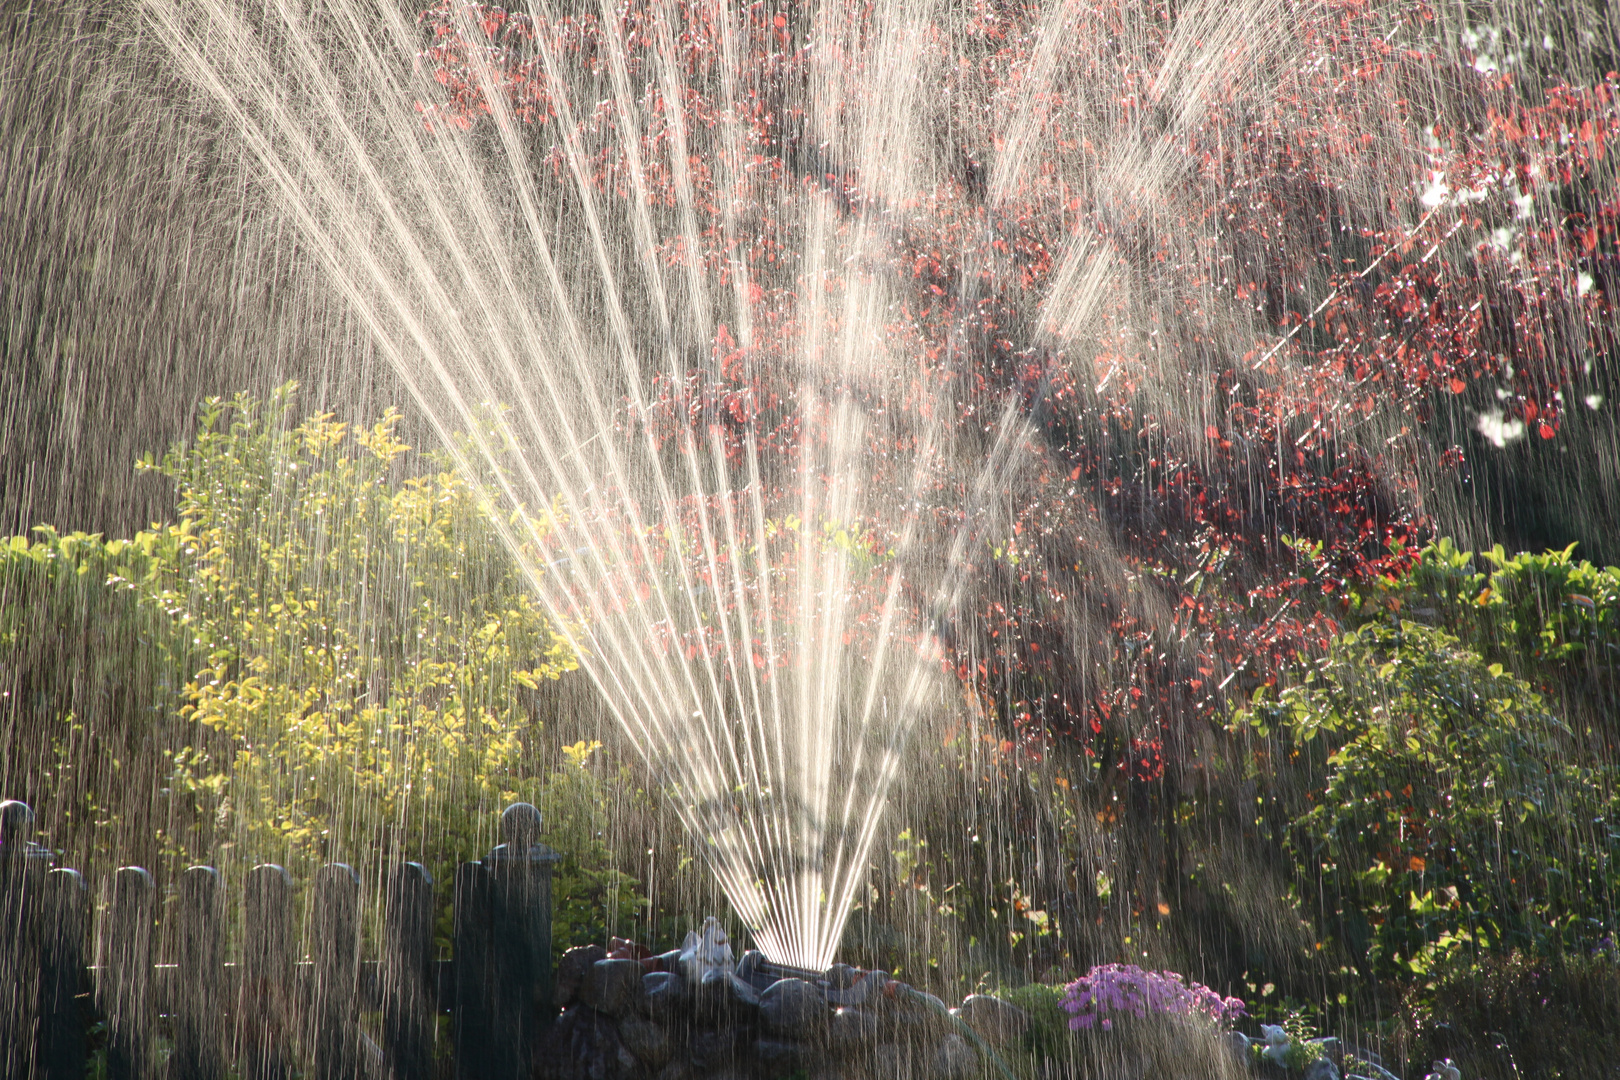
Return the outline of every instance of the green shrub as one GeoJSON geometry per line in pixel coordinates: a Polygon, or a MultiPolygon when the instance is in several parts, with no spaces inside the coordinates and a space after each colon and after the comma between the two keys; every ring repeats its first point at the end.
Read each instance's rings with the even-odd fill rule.
{"type": "Polygon", "coordinates": [[[1422,548],[1408,571],[1398,579],[1374,581],[1360,586],[1353,598],[1352,619],[1382,619],[1388,615],[1447,628],[1469,648],[1517,673],[1534,687],[1555,697],[1570,718],[1594,723],[1611,737],[1620,734],[1620,567],[1602,567],[1574,558],[1574,546],[1560,551],[1507,555],[1500,546],[1479,555],[1458,549],[1446,538],[1422,548]]]}
{"type": "Polygon", "coordinates": [[[1026,1039],[1026,1049],[1042,1057],[1059,1056],[1072,1035],[1068,1027],[1069,1015],[1060,1005],[1066,991],[1065,987],[1035,982],[1012,988],[998,990],[994,995],[1022,1009],[1030,1017],[1030,1027],[1026,1039]]]}
{"type": "MultiPolygon", "coordinates": [[[[348,861],[373,881],[382,862],[408,858],[428,864],[446,900],[455,865],[495,844],[499,811],[512,800],[534,801],[547,814],[546,838],[565,855],[557,871],[555,940],[558,947],[601,938],[642,905],[633,880],[616,870],[604,839],[611,782],[590,768],[591,744],[546,748],[526,694],[576,668],[575,657],[543,614],[469,484],[447,468],[415,471],[392,409],[368,428],[352,428],[324,414],[297,421],[291,384],[265,400],[206,401],[194,441],[138,465],[175,483],[179,521],[119,541],[43,530],[34,542],[13,538],[0,552],[0,647],[42,675],[79,660],[78,681],[115,682],[124,668],[146,672],[132,687],[151,728],[161,807],[133,812],[153,791],[136,783],[117,794],[89,782],[70,792],[59,775],[42,795],[75,799],[73,814],[119,832],[122,820],[149,822],[160,864],[211,862],[230,876],[257,862],[280,862],[303,881],[323,861],[348,861]]],[[[41,745],[57,745],[62,771],[117,773],[120,763],[85,761],[122,733],[81,728],[111,725],[64,694],[42,694],[41,745]]],[[[130,859],[128,829],[101,842],[114,858],[130,859]]]]}
{"type": "Polygon", "coordinates": [[[1620,1060],[1620,967],[1613,952],[1540,959],[1517,951],[1509,955],[1447,965],[1416,1014],[1416,1062],[1421,1063],[1450,1056],[1469,1080],[1573,1080],[1614,1075],[1620,1060]]]}
{"type": "Polygon", "coordinates": [[[1260,731],[1283,728],[1297,747],[1322,737],[1328,747],[1325,776],[1295,820],[1290,844],[1329,931],[1377,976],[1425,976],[1437,960],[1456,950],[1502,952],[1521,948],[1546,957],[1589,946],[1615,930],[1615,898],[1620,895],[1620,812],[1612,766],[1582,763],[1567,729],[1523,680],[1480,657],[1444,631],[1408,622],[1345,634],[1306,680],[1274,697],[1259,693],[1240,721],[1260,731]]]}
{"type": "Polygon", "coordinates": [[[396,479],[408,447],[393,436],[399,415],[391,410],[370,429],[354,429],[323,414],[294,423],[290,386],[263,404],[241,395],[229,406],[217,399],[204,403],[195,440],[139,467],[159,471],[177,485],[179,522],[134,538],[148,560],[136,590],[180,625],[193,655],[179,715],[197,726],[197,741],[175,757],[171,786],[207,804],[216,828],[253,859],[282,862],[300,871],[324,860],[367,861],[379,850],[407,854],[423,834],[437,834],[444,847],[463,851],[490,836],[481,813],[524,795],[527,722],[519,691],[574,668],[573,656],[552,630],[486,522],[470,487],[448,470],[396,479]]]}

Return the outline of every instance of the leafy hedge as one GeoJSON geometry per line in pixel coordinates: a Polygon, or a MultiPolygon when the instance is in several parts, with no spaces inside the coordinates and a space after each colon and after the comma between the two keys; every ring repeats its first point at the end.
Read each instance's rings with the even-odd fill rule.
{"type": "Polygon", "coordinates": [[[1306,877],[1326,926],[1358,961],[1378,976],[1423,976],[1440,956],[1465,946],[1495,952],[1524,948],[1542,956],[1591,947],[1612,931],[1620,888],[1620,799],[1612,770],[1584,760],[1572,732],[1530,686],[1498,664],[1489,664],[1445,631],[1408,622],[1393,626],[1371,625],[1344,635],[1317,668],[1276,696],[1258,695],[1240,721],[1262,733],[1280,727],[1296,747],[1322,738],[1330,748],[1320,786],[1308,794],[1288,841],[1306,877]]]}
{"type": "Polygon", "coordinates": [[[68,804],[56,821],[75,820],[74,857],[88,844],[128,860],[131,842],[170,865],[212,861],[229,875],[261,861],[281,862],[302,879],[320,862],[344,860],[365,871],[386,859],[415,858],[447,882],[456,864],[493,844],[496,815],[511,800],[533,801],[547,811],[549,836],[565,854],[558,881],[558,946],[600,936],[606,913],[634,913],[640,902],[631,880],[616,871],[603,838],[609,778],[592,769],[590,744],[548,749],[526,693],[576,668],[575,658],[535,602],[466,482],[446,468],[415,472],[392,409],[368,428],[352,428],[324,414],[298,420],[291,384],[265,400],[206,401],[194,441],[139,463],[175,483],[179,520],[121,541],[45,529],[0,545],[0,641],[19,698],[9,706],[29,735],[8,742],[6,775],[29,774],[36,800],[68,804]],[[109,783],[147,745],[160,789],[109,783]],[[114,685],[139,702],[140,731],[98,703],[114,685]],[[55,764],[26,761],[29,746],[55,746],[55,764]]]}

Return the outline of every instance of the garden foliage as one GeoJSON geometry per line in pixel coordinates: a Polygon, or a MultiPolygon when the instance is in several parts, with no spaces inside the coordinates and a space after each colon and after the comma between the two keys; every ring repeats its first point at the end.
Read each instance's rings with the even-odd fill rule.
{"type": "MultiPolygon", "coordinates": [[[[325,861],[346,861],[367,872],[397,858],[421,860],[444,882],[460,859],[476,857],[498,840],[493,827],[503,806],[519,799],[540,804],[548,819],[547,836],[561,851],[557,945],[598,938],[607,913],[635,913],[639,900],[604,844],[608,781],[588,744],[547,748],[531,691],[576,668],[573,654],[545,618],[490,526],[470,486],[446,467],[417,472],[421,462],[395,434],[400,414],[390,410],[369,427],[353,427],[323,413],[300,420],[290,384],[263,401],[244,395],[204,403],[194,440],[139,464],[174,483],[179,519],[119,541],[43,530],[33,543],[16,537],[6,546],[0,630],[10,654],[22,658],[48,633],[82,641],[83,678],[110,681],[143,670],[144,738],[160,746],[163,810],[150,818],[158,857],[176,863],[215,862],[229,874],[258,862],[281,862],[302,879],[325,861]]],[[[106,794],[120,765],[108,747],[143,735],[119,730],[94,710],[59,710],[63,688],[31,684],[55,728],[41,733],[58,748],[59,768],[98,776],[77,792],[94,826],[79,840],[107,848],[130,843],[119,817],[145,793],[106,794]]],[[[64,659],[59,651],[29,668],[43,672],[64,659]]],[[[47,790],[44,798],[73,800],[72,790],[47,790]]]]}
{"type": "Polygon", "coordinates": [[[1069,1025],[1072,1030],[1111,1029],[1116,1021],[1132,1017],[1141,1020],[1153,1014],[1200,1018],[1218,1025],[1231,1023],[1246,1013],[1242,1000],[1225,997],[1198,982],[1190,982],[1176,972],[1143,970],[1139,966],[1113,963],[1095,966],[1068,987],[1061,1004],[1070,1015],[1069,1025]]]}
{"type": "Polygon", "coordinates": [[[181,716],[200,728],[192,756],[176,761],[175,785],[207,797],[221,821],[238,819],[237,841],[268,857],[346,858],[426,832],[443,833],[456,847],[471,847],[478,815],[514,799],[527,724],[519,693],[574,666],[487,526],[470,488],[451,471],[396,478],[392,472],[408,448],[393,436],[399,415],[391,411],[369,429],[354,429],[323,414],[295,423],[286,391],[267,401],[208,402],[193,443],[140,466],[160,471],[177,486],[179,521],[136,539],[154,560],[135,587],[176,621],[192,652],[194,672],[183,687],[181,716]]]}
{"type": "Polygon", "coordinates": [[[1498,952],[1522,948],[1543,956],[1588,949],[1612,931],[1620,884],[1620,798],[1613,770],[1587,758],[1572,731],[1528,684],[1498,664],[1489,664],[1444,631],[1408,621],[1392,626],[1374,624],[1340,637],[1327,657],[1274,699],[1261,693],[1243,719],[1259,733],[1276,726],[1314,761],[1325,751],[1325,767],[1288,841],[1308,879],[1318,886],[1305,899],[1356,960],[1378,975],[1425,975],[1437,957],[1460,948],[1498,952]]]}

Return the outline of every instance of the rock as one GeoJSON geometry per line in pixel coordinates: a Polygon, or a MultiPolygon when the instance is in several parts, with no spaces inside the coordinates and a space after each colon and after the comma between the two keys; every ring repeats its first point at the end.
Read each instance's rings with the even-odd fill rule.
{"type": "MultiPolygon", "coordinates": [[[[831,1005],[859,1005],[874,1003],[891,980],[887,972],[876,970],[859,974],[849,986],[841,988],[831,984],[825,996],[831,1005]]],[[[829,980],[833,971],[828,970],[829,980]]]]}
{"type": "Polygon", "coordinates": [[[1311,1061],[1304,1070],[1303,1080],[1340,1080],[1340,1075],[1338,1069],[1331,1061],[1324,1057],[1311,1061]]]}
{"type": "Polygon", "coordinates": [[[872,1056],[871,1072],[874,1077],[891,1078],[901,1078],[910,1076],[911,1055],[906,1047],[892,1043],[878,1045],[872,1056]]]}
{"type": "Polygon", "coordinates": [[[581,1072],[579,1063],[574,1059],[575,1031],[585,1011],[578,1008],[565,1009],[544,1032],[537,1057],[536,1080],[574,1080],[581,1072]]]}
{"type": "Polygon", "coordinates": [[[761,992],[748,983],[728,973],[721,980],[728,986],[732,996],[734,1006],[746,1009],[751,1009],[759,1005],[761,998],[761,992]]]}
{"type": "Polygon", "coordinates": [[[760,995],[759,1002],[761,1020],[768,1031],[773,1034],[802,1039],[818,1038],[825,1030],[830,1018],[829,1009],[821,991],[811,983],[796,977],[776,981],[760,995]]]}
{"type": "Polygon", "coordinates": [[[643,1007],[653,1019],[666,1023],[681,1015],[688,1004],[689,997],[683,976],[676,972],[658,971],[643,975],[643,1007]]]}
{"type": "Polygon", "coordinates": [[[584,1004],[606,1015],[617,1016],[631,1009],[640,1007],[643,988],[643,974],[637,961],[630,959],[602,959],[593,964],[586,974],[578,994],[579,1000],[584,1004]]]}
{"type": "Polygon", "coordinates": [[[936,1049],[933,1062],[933,1075],[939,1080],[967,1080],[977,1072],[978,1054],[961,1035],[950,1033],[941,1039],[936,1049]]]}
{"type": "Polygon", "coordinates": [[[867,1074],[846,1064],[827,1062],[822,1062],[811,1066],[805,1074],[806,1080],[867,1080],[867,1074]]]}
{"type": "Polygon", "coordinates": [[[900,1030],[908,1032],[910,1037],[928,1042],[951,1031],[954,1025],[949,1010],[943,1001],[934,995],[907,987],[905,993],[896,995],[895,1017],[899,1023],[900,1030]]]}
{"type": "Polygon", "coordinates": [[[1286,1055],[1292,1043],[1291,1038],[1281,1025],[1261,1025],[1261,1034],[1266,1044],[1263,1054],[1269,1060],[1279,1065],[1285,1065],[1286,1055]]]}
{"type": "Polygon", "coordinates": [[[1029,1028],[1029,1017],[1025,1011],[1010,1003],[991,996],[977,994],[967,997],[955,1015],[989,1045],[999,1047],[1022,1039],[1029,1028]]]}
{"type": "Polygon", "coordinates": [[[669,1060],[673,1051],[672,1041],[667,1031],[657,1023],[632,1014],[620,1018],[618,1025],[618,1033],[621,1041],[630,1052],[651,1070],[657,1070],[669,1060]]]}
{"type": "Polygon", "coordinates": [[[1225,1040],[1237,1062],[1246,1068],[1253,1065],[1253,1056],[1251,1052],[1251,1040],[1243,1033],[1234,1031],[1227,1034],[1225,1040]]]}
{"type": "Polygon", "coordinates": [[[907,987],[909,992],[904,999],[904,1005],[907,1011],[921,1012],[940,1017],[945,1017],[949,1015],[949,1008],[943,1000],[932,994],[907,987]]]}
{"type": "Polygon", "coordinates": [[[742,980],[752,983],[757,970],[760,965],[768,961],[763,953],[758,950],[751,949],[745,951],[736,965],[734,973],[742,980]]]}
{"type": "Polygon", "coordinates": [[[676,1060],[669,1063],[656,1073],[654,1080],[691,1080],[693,1075],[691,1070],[684,1061],[676,1060]]]}
{"type": "Polygon", "coordinates": [[[1331,1061],[1337,1062],[1343,1058],[1343,1050],[1339,1039],[1332,1036],[1307,1039],[1305,1044],[1319,1047],[1325,1057],[1331,1061]]]}
{"type": "Polygon", "coordinates": [[[730,1017],[725,1022],[734,1023],[751,1015],[757,1008],[760,998],[759,992],[729,972],[711,971],[694,987],[688,984],[695,1010],[699,1015],[717,1023],[721,1017],[730,1017]]]}
{"type": "Polygon", "coordinates": [[[681,950],[675,949],[655,956],[643,962],[644,968],[653,971],[681,973],[680,962],[681,950]]]}
{"type": "Polygon", "coordinates": [[[583,1005],[576,1005],[564,1013],[549,1029],[537,1057],[535,1080],[623,1080],[641,1071],[638,1061],[623,1045],[612,1020],[583,1005]]]}
{"type": "Polygon", "coordinates": [[[817,1054],[804,1044],[792,1041],[762,1038],[754,1044],[754,1057],[769,1075],[784,1075],[802,1070],[807,1064],[816,1059],[817,1054]]]}
{"type": "MultiPolygon", "coordinates": [[[[1434,1061],[1425,1080],[1461,1080],[1460,1070],[1456,1067],[1451,1058],[1434,1061]]],[[[1337,1080],[1336,1076],[1333,1080],[1337,1080]]]]}
{"type": "Polygon", "coordinates": [[[692,1033],[688,1045],[689,1063],[694,1071],[705,1076],[731,1063],[736,1055],[736,1029],[729,1026],[719,1030],[706,1030],[692,1033]]]}
{"type": "Polygon", "coordinates": [[[557,1007],[564,1008],[573,1003],[588,971],[598,961],[606,958],[606,949],[599,945],[575,946],[564,952],[558,963],[554,983],[555,1003],[557,1007]]]}
{"type": "Polygon", "coordinates": [[[847,964],[839,963],[829,967],[825,973],[825,977],[830,988],[836,990],[847,990],[854,986],[862,977],[863,973],[858,969],[847,964]]]}
{"type": "Polygon", "coordinates": [[[855,1008],[845,1007],[837,1010],[830,1019],[828,1031],[828,1043],[833,1051],[845,1054],[876,1043],[879,1030],[878,1020],[872,1013],[855,1008]]]}
{"type": "MultiPolygon", "coordinates": [[[[913,989],[909,984],[889,976],[887,972],[874,971],[868,974],[867,979],[880,975],[883,977],[882,994],[873,999],[874,1006],[887,1003],[898,1006],[907,1001],[913,989]]],[[[868,980],[864,979],[858,986],[863,984],[868,980]]]]}
{"type": "Polygon", "coordinates": [[[687,983],[686,988],[696,1014],[707,1021],[716,1022],[730,1012],[734,1003],[732,991],[724,975],[718,973],[697,983],[687,983]]]}

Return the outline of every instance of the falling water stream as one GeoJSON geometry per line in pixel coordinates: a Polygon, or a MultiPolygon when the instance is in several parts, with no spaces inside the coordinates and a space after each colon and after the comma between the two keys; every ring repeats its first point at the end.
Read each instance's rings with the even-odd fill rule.
{"type": "MultiPolygon", "coordinates": [[[[774,959],[819,969],[831,963],[912,731],[940,665],[937,632],[951,625],[972,548],[1026,441],[1031,410],[1008,406],[991,449],[966,467],[944,361],[925,360],[887,332],[904,297],[891,276],[864,269],[894,259],[919,194],[936,181],[939,105],[924,94],[931,36],[952,13],[922,0],[816,5],[792,14],[811,57],[795,77],[746,98],[742,80],[773,77],[742,64],[754,16],[729,4],[653,4],[637,12],[533,10],[534,24],[558,25],[559,14],[595,17],[591,49],[567,50],[558,35],[505,33],[476,7],[450,8],[441,27],[468,46],[450,106],[422,26],[390,4],[356,0],[147,0],[147,22],[240,145],[244,157],[487,503],[507,548],[674,806],[761,948],[774,959]],[[798,275],[785,310],[762,307],[758,264],[741,253],[768,238],[798,275]],[[796,206],[751,204],[759,170],[795,167],[816,178],[796,206]],[[745,138],[747,101],[794,117],[774,160],[745,138]],[[510,92],[514,70],[531,84],[527,97],[510,92]]],[[[1202,130],[1212,98],[1298,65],[1307,53],[1282,3],[1192,4],[1179,18],[1140,87],[1156,117],[1075,176],[1039,172],[1034,143],[1062,127],[1046,104],[1066,78],[1073,5],[1044,6],[1029,63],[1003,96],[998,153],[978,179],[989,212],[975,246],[992,252],[1012,230],[996,216],[1014,199],[1065,179],[1095,199],[1097,221],[1170,222],[1192,182],[1182,145],[1202,130]]],[[[1086,341],[1104,309],[1147,303],[1120,269],[1121,242],[1071,228],[1036,305],[1047,345],[1086,341]]],[[[1137,375],[1139,404],[1187,431],[1218,431],[1226,406],[1193,376],[1197,359],[1169,349],[1137,375]]],[[[1213,320],[1190,340],[1238,343],[1240,324],[1213,320]]],[[[982,271],[970,254],[952,288],[970,304],[982,271]]],[[[1291,340],[1297,328],[1252,355],[1258,370],[1291,340]]]]}
{"type": "MultiPolygon", "coordinates": [[[[1570,958],[1613,965],[1614,722],[1613,604],[1592,567],[1535,597],[1543,637],[1568,653],[1514,649],[1486,552],[1584,545],[1577,556],[1612,563],[1620,528],[1614,162],[1620,139],[1620,28],[1603,5],[1328,1],[823,0],[779,6],[695,0],[400,4],[397,0],[128,0],[111,0],[95,78],[5,42],[0,119],[18,131],[0,173],[27,181],[0,199],[0,353],[38,367],[0,374],[1,438],[48,420],[53,457],[0,467],[0,508],[31,527],[34,493],[107,468],[108,448],[182,430],[191,378],[227,322],[249,370],[306,373],[298,349],[335,368],[316,402],[359,402],[379,356],[477,502],[528,589],[764,955],[822,973],[837,960],[853,910],[868,899],[918,939],[954,918],[946,983],[1067,982],[1093,963],[1165,964],[1281,1018],[1283,995],[1315,995],[1329,1030],[1391,1034],[1388,994],[1469,951],[1534,950],[1460,929],[1487,884],[1525,893],[1494,839],[1469,856],[1455,779],[1497,751],[1472,734],[1402,794],[1450,802],[1392,818],[1396,840],[1329,821],[1356,722],[1373,742],[1411,665],[1372,663],[1366,687],[1337,667],[1357,628],[1439,643],[1419,658],[1469,688],[1437,724],[1473,724],[1477,693],[1549,731],[1525,775],[1588,810],[1521,845],[1571,892],[1500,902],[1570,958]],[[85,357],[150,367],[142,421],[98,423],[85,357]],[[912,781],[945,792],[954,855],[897,830],[892,806],[912,781]],[[1482,553],[1443,566],[1413,572],[1413,550],[1445,536],[1482,553]],[[902,839],[896,904],[866,879],[902,839]],[[1410,917],[1419,957],[1377,952],[1410,917]],[[1315,727],[1307,706],[1339,691],[1352,703],[1315,727]],[[95,171],[129,181],[97,209],[95,171]],[[1435,579],[1457,594],[1402,606],[1435,579]],[[920,776],[942,742],[946,779],[920,776]],[[962,917],[952,888],[985,892],[962,917]]],[[[134,701],[160,650],[133,621],[124,638],[52,631],[126,666],[78,716],[45,693],[4,705],[36,746],[0,729],[4,774],[79,793],[52,813],[62,836],[138,839],[163,859],[188,858],[173,795],[205,746],[116,748],[180,695],[167,683],[134,701]]],[[[333,717],[440,707],[366,675],[333,717]]],[[[209,859],[229,869],[248,809],[220,796],[209,859]]],[[[332,832],[298,851],[362,864],[332,832]]],[[[15,670],[68,666],[42,646],[15,670]]],[[[145,507],[101,478],[103,501],[145,507]]],[[[166,739],[194,722],[176,707],[166,739]]]]}
{"type": "MultiPolygon", "coordinates": [[[[671,244],[702,250],[683,153],[671,150],[680,205],[656,217],[636,133],[647,122],[628,80],[622,43],[609,38],[604,59],[626,154],[623,204],[606,205],[570,116],[603,106],[576,95],[563,58],[538,39],[535,52],[560,120],[563,183],[541,189],[528,136],[498,88],[493,64],[474,65],[495,135],[479,146],[453,122],[425,122],[418,105],[438,90],[413,60],[422,32],[388,3],[245,4],[152,2],[146,13],[181,68],[213,100],[337,289],[361,319],[465,474],[476,480],[507,547],[678,812],[761,949],[774,959],[820,970],[832,961],[912,728],[940,663],[934,635],[961,590],[962,551],[982,522],[980,506],[1019,442],[1019,422],[1010,412],[950,534],[927,537],[950,408],[918,387],[916,364],[890,352],[880,321],[893,300],[878,275],[852,276],[837,294],[824,287],[831,267],[862,260],[884,245],[890,224],[875,212],[847,224],[826,193],[806,210],[798,238],[804,278],[782,401],[751,400],[742,419],[685,392],[723,382],[725,364],[752,364],[748,265],[667,257],[671,244]],[[739,358],[727,361],[712,344],[730,322],[739,358]]],[[[859,59],[819,65],[805,96],[811,125],[837,125],[840,148],[869,189],[907,189],[915,50],[927,6],[892,4],[874,20],[875,33],[842,42],[859,59]],[[884,72],[874,83],[846,85],[857,70],[884,72]]],[[[708,164],[722,193],[748,183],[736,122],[722,117],[708,164]]],[[[668,103],[685,100],[667,10],[650,72],[668,103]]],[[[721,6],[710,12],[723,56],[737,49],[734,13],[721,6]]],[[[678,149],[692,120],[677,107],[662,116],[678,149]]],[[[818,31],[831,43],[849,36],[828,10],[818,31]]]]}

